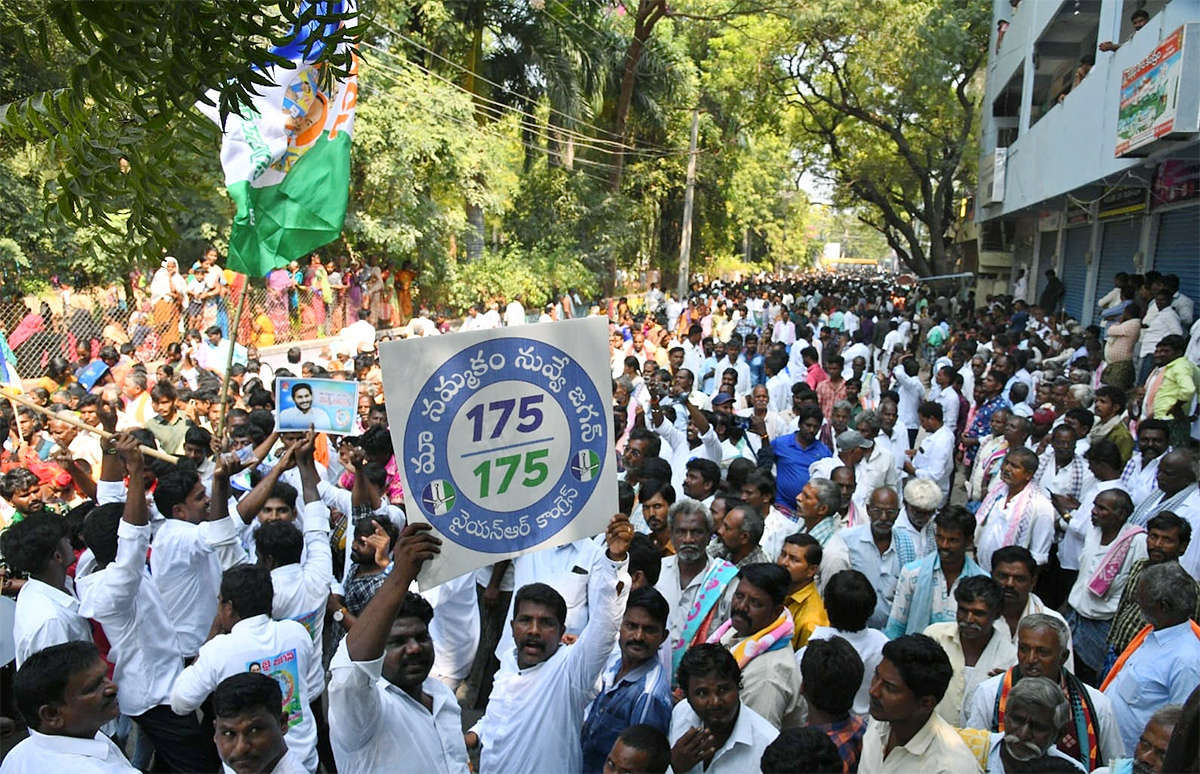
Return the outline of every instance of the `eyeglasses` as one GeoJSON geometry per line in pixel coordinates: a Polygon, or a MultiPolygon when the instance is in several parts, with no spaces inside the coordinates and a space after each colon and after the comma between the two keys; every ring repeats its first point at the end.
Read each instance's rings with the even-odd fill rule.
{"type": "Polygon", "coordinates": [[[899,508],[889,509],[884,509],[871,506],[867,506],[867,513],[872,516],[885,516],[894,517],[898,516],[900,510],[899,508]]]}

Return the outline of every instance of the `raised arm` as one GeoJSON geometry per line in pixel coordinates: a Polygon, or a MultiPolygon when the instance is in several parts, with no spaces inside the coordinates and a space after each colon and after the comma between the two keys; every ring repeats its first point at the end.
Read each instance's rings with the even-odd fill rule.
{"type": "Polygon", "coordinates": [[[430,524],[414,523],[406,526],[394,545],[392,571],[363,611],[346,637],[347,650],[351,660],[356,662],[371,661],[383,656],[388,634],[408,590],[424,563],[440,553],[441,540],[430,533],[430,524]]]}
{"type": "MultiPolygon", "coordinates": [[[[247,524],[251,523],[270,497],[271,493],[281,474],[287,469],[291,467],[294,461],[294,447],[288,446],[277,464],[261,479],[257,485],[238,502],[237,511],[242,520],[247,524]]],[[[255,457],[262,459],[257,453],[257,448],[255,457]]]]}

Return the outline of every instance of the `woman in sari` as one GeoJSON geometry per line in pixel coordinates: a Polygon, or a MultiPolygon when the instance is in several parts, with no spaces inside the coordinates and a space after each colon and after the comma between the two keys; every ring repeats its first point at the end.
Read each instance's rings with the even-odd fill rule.
{"type": "Polygon", "coordinates": [[[179,340],[179,325],[187,295],[186,281],[179,273],[177,259],[167,255],[153,277],[150,288],[151,301],[155,332],[162,346],[179,340]]]}
{"type": "Polygon", "coordinates": [[[288,311],[288,293],[292,285],[292,276],[286,268],[277,268],[269,273],[266,280],[267,290],[267,304],[266,311],[274,325],[276,337],[283,337],[290,338],[290,329],[288,311]]]}
{"type": "Polygon", "coordinates": [[[396,282],[396,296],[399,315],[396,321],[398,325],[407,324],[413,317],[413,302],[411,288],[418,276],[410,260],[406,260],[395,276],[396,282]]]}

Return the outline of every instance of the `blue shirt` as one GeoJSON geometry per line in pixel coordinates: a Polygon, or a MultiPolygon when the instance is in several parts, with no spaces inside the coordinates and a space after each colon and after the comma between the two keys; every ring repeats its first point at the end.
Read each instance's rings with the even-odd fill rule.
{"type": "Polygon", "coordinates": [[[1150,632],[1140,647],[1129,657],[1124,666],[1103,693],[1112,701],[1114,715],[1128,755],[1132,756],[1139,739],[1152,714],[1164,705],[1184,703],[1200,681],[1200,640],[1193,631],[1188,621],[1168,628],[1150,632]]]}
{"type": "Polygon", "coordinates": [[[747,359],[751,375],[751,386],[765,385],[765,380],[764,367],[765,359],[763,355],[757,353],[752,357],[747,359]]]}
{"type": "Polygon", "coordinates": [[[801,447],[794,432],[772,440],[772,445],[776,458],[776,483],[777,493],[776,502],[790,512],[795,510],[797,497],[809,480],[809,466],[817,460],[832,456],[831,449],[819,440],[815,440],[808,448],[801,447]]]}
{"type": "Polygon", "coordinates": [[[699,389],[706,394],[711,394],[716,383],[720,375],[716,371],[719,359],[713,356],[705,358],[700,369],[701,373],[694,375],[698,379],[702,379],[700,388],[699,389]],[[711,370],[714,374],[706,378],[701,378],[711,370]]]}
{"type": "Polygon", "coordinates": [[[630,726],[647,723],[669,735],[673,706],[669,677],[656,655],[632,670],[616,683],[616,677],[621,667],[622,658],[618,649],[610,659],[601,677],[601,692],[588,706],[581,732],[581,744],[583,756],[583,773],[590,774],[602,773],[607,756],[620,733],[630,726]]]}

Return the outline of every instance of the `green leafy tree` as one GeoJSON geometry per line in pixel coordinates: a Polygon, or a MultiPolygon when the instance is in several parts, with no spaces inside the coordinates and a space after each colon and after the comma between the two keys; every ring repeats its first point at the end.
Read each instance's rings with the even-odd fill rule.
{"type": "Polygon", "coordinates": [[[777,42],[784,70],[774,80],[799,116],[797,142],[822,178],[832,186],[835,206],[854,209],[862,220],[882,233],[903,264],[923,276],[952,270],[951,234],[958,194],[967,187],[978,106],[971,84],[986,56],[991,10],[989,4],[956,0],[821,0],[797,6],[788,32],[777,42]]]}

